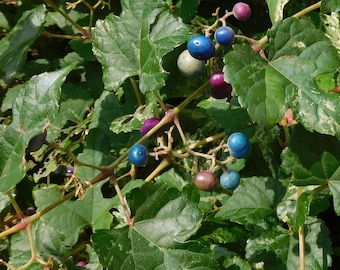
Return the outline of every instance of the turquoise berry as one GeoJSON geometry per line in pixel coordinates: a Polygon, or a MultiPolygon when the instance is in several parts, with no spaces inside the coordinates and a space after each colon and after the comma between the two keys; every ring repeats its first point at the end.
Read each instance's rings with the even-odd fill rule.
{"type": "Polygon", "coordinates": [[[250,144],[248,139],[243,133],[237,132],[230,135],[227,141],[227,144],[230,152],[232,156],[238,159],[243,158],[249,153],[250,149],[250,144]]]}
{"type": "Polygon", "coordinates": [[[239,172],[232,170],[229,171],[224,173],[220,176],[220,184],[223,188],[227,189],[232,190],[237,188],[240,182],[240,176],[239,172]]]}

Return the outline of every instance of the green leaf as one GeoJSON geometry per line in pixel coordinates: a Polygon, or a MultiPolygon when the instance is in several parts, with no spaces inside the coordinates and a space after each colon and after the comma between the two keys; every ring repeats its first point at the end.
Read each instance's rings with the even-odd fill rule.
{"type": "Polygon", "coordinates": [[[250,118],[246,110],[238,106],[234,105],[230,103],[227,103],[225,99],[215,99],[211,97],[198,103],[198,107],[204,108],[211,117],[216,120],[219,125],[225,129],[226,134],[230,134],[234,132],[241,132],[247,135],[248,137],[252,137],[254,133],[254,126],[249,124],[250,118]]]}
{"type": "Polygon", "coordinates": [[[311,201],[309,198],[307,193],[302,193],[297,200],[294,213],[288,213],[288,223],[292,229],[296,232],[298,232],[299,228],[304,225],[304,224],[309,213],[309,212],[311,201]]]}
{"type": "MultiPolygon", "coordinates": [[[[112,199],[104,199],[101,192],[101,185],[97,184],[92,188],[88,188],[84,196],[81,200],[66,201],[56,207],[44,215],[41,219],[43,220],[55,229],[60,231],[65,237],[65,245],[73,245],[77,242],[80,230],[86,227],[91,227],[95,230],[109,228],[112,221],[112,216],[109,211],[112,206],[112,199]]],[[[35,203],[39,211],[51,205],[51,203],[57,202],[62,197],[62,193],[58,187],[52,185],[52,186],[34,191],[35,203]]]]}
{"type": "Polygon", "coordinates": [[[283,13],[285,5],[290,1],[288,0],[267,0],[268,10],[269,8],[269,14],[272,24],[283,19],[283,13]]]}
{"type": "Polygon", "coordinates": [[[324,13],[328,13],[335,12],[340,10],[340,0],[329,0],[327,1],[322,1],[321,4],[321,12],[324,13]]]}
{"type": "MultiPolygon", "coordinates": [[[[86,138],[86,142],[87,146],[85,148],[83,152],[78,155],[78,160],[85,163],[100,167],[101,166],[109,165],[113,161],[115,157],[111,153],[110,147],[108,147],[109,143],[109,138],[103,133],[98,129],[92,129],[86,138]]],[[[77,177],[83,180],[88,181],[92,180],[95,176],[99,174],[99,171],[90,167],[80,166],[77,172],[77,177]]]]}
{"type": "Polygon", "coordinates": [[[241,224],[255,224],[261,221],[265,218],[274,214],[276,206],[283,197],[285,192],[285,188],[279,181],[268,178],[252,177],[243,181],[234,192],[234,194],[227,201],[216,215],[218,217],[240,223],[241,224]]]}
{"type": "Polygon", "coordinates": [[[24,161],[25,148],[31,138],[43,132],[43,130],[54,118],[58,111],[59,106],[58,104],[60,96],[60,88],[67,75],[73,68],[75,64],[66,67],[58,71],[48,73],[44,73],[33,77],[23,85],[14,102],[12,110],[13,117],[12,122],[4,131],[0,139],[0,169],[1,175],[0,188],[0,192],[5,192],[9,190],[23,178],[25,171],[25,159],[24,161]]]}
{"type": "Polygon", "coordinates": [[[132,228],[125,228],[117,230],[102,230],[95,232],[92,236],[92,241],[96,252],[102,265],[110,269],[155,269],[159,270],[186,269],[219,269],[219,268],[209,249],[197,243],[188,243],[169,248],[159,246],[148,239],[146,235],[141,234],[132,228]]]}
{"type": "Polygon", "coordinates": [[[4,71],[7,76],[12,76],[18,71],[19,71],[26,58],[27,53],[30,47],[36,39],[40,36],[46,16],[46,8],[43,4],[36,7],[23,13],[22,17],[18,21],[16,25],[7,36],[0,40],[0,61],[1,65],[0,69],[4,71]]]}
{"type": "MultiPolygon", "coordinates": [[[[264,261],[264,269],[299,269],[300,260],[299,253],[299,239],[297,233],[292,233],[278,226],[271,225],[267,228],[261,230],[260,234],[249,240],[246,249],[246,259],[254,263],[264,261]]],[[[329,236],[329,232],[323,221],[309,217],[304,225],[305,237],[305,269],[317,270],[326,269],[331,265],[331,259],[330,255],[332,254],[331,243],[329,236]]]]}
{"type": "Polygon", "coordinates": [[[247,109],[252,119],[260,125],[269,128],[280,121],[288,107],[292,108],[295,118],[309,130],[332,135],[340,136],[340,117],[336,109],[340,104],[340,100],[335,93],[330,93],[318,88],[315,78],[321,74],[334,74],[340,65],[339,58],[337,52],[321,30],[315,28],[314,24],[307,18],[296,19],[288,18],[277,24],[268,32],[269,42],[266,48],[269,52],[268,59],[264,59],[256,53],[247,45],[235,45],[233,50],[225,56],[225,64],[224,71],[239,96],[240,104],[247,109]]]}
{"type": "Polygon", "coordinates": [[[174,9],[173,13],[182,18],[185,23],[189,23],[195,16],[196,15],[196,11],[200,3],[200,0],[180,0],[179,2],[178,0],[174,8],[174,9]]]}
{"type": "Polygon", "coordinates": [[[282,168],[286,174],[292,174],[292,182],[296,185],[318,185],[327,184],[331,178],[338,180],[334,176],[340,165],[340,142],[335,138],[327,135],[323,135],[316,133],[310,133],[299,126],[297,126],[292,134],[288,148],[284,149],[281,156],[282,162],[282,168]]]}
{"type": "Polygon", "coordinates": [[[176,189],[168,189],[165,184],[146,183],[139,189],[133,190],[128,197],[128,202],[132,212],[135,213],[133,220],[135,221],[134,225],[120,229],[104,230],[96,231],[92,236],[92,241],[95,249],[103,266],[112,269],[205,269],[218,269],[210,249],[193,242],[185,242],[198,230],[202,218],[199,210],[196,205],[182,194],[176,189]]]}
{"type": "Polygon", "coordinates": [[[139,84],[140,90],[144,93],[152,90],[159,89],[165,85],[165,73],[161,64],[163,56],[187,40],[190,36],[187,27],[177,18],[170,14],[164,2],[159,0],[155,1],[140,0],[136,1],[125,0],[121,2],[122,10],[120,17],[111,14],[104,20],[97,21],[96,26],[93,32],[94,36],[94,41],[93,48],[95,55],[103,67],[103,79],[106,89],[110,91],[116,90],[128,77],[139,75],[139,84]]]}
{"type": "MultiPolygon", "coordinates": [[[[46,261],[52,256],[55,263],[61,263],[64,256],[68,254],[70,250],[65,244],[65,236],[61,234],[59,230],[46,223],[39,220],[34,223],[32,231],[35,251],[39,256],[42,259],[46,261]]],[[[23,230],[16,234],[11,238],[11,255],[9,263],[14,266],[21,266],[28,262],[31,258],[31,248],[27,234],[27,230],[23,230]]],[[[34,263],[27,269],[41,269],[42,266],[38,263],[34,263]]]]}

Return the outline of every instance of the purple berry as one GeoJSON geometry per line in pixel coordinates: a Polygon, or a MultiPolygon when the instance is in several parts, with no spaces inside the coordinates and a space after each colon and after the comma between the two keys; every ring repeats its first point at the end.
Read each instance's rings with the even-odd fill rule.
{"type": "MultiPolygon", "coordinates": [[[[160,119],[156,118],[149,118],[144,121],[140,130],[141,134],[142,135],[144,136],[146,134],[154,127],[160,122],[160,119]]],[[[160,129],[151,136],[151,138],[155,138],[161,136],[164,132],[164,127],[161,127],[160,129]]]]}
{"type": "Polygon", "coordinates": [[[224,74],[222,71],[218,71],[213,73],[212,73],[210,77],[210,84],[211,88],[210,91],[212,96],[217,99],[222,99],[230,96],[232,91],[232,87],[231,84],[226,83],[224,79],[224,74]]]}
{"type": "Polygon", "coordinates": [[[34,207],[29,207],[24,211],[24,215],[26,216],[30,216],[36,213],[36,211],[34,207]]]}
{"type": "Polygon", "coordinates": [[[240,21],[244,21],[248,19],[251,15],[251,10],[248,4],[241,2],[239,2],[235,4],[232,11],[235,18],[239,20],[240,21]]]}

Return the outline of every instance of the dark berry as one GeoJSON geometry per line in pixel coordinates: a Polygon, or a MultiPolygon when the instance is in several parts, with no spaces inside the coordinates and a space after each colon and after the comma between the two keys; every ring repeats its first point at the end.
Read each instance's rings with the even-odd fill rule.
{"type": "Polygon", "coordinates": [[[243,133],[237,132],[230,135],[227,141],[227,144],[231,155],[236,158],[238,159],[243,158],[249,153],[250,149],[250,144],[248,139],[243,133]]]}
{"type": "Polygon", "coordinates": [[[239,172],[232,170],[222,174],[220,177],[220,183],[223,188],[231,190],[236,189],[240,182],[240,176],[239,172]]]}
{"type": "Polygon", "coordinates": [[[24,211],[24,215],[26,216],[30,216],[36,213],[36,209],[33,207],[29,207],[24,211]]]}
{"type": "Polygon", "coordinates": [[[224,46],[229,46],[234,43],[235,37],[235,33],[234,31],[231,27],[227,26],[222,26],[217,29],[214,35],[214,37],[217,43],[224,46]]]}
{"type": "Polygon", "coordinates": [[[148,152],[145,146],[144,146],[140,144],[135,144],[137,145],[132,146],[128,154],[128,157],[131,163],[138,167],[144,166],[147,162],[148,158],[148,152]]]}
{"type": "Polygon", "coordinates": [[[196,77],[200,75],[204,72],[205,68],[205,61],[199,60],[195,58],[190,54],[188,50],[184,50],[179,56],[177,60],[177,64],[178,68],[183,75],[187,77],[196,77]]]}
{"type": "Polygon", "coordinates": [[[210,91],[212,96],[217,99],[222,99],[228,97],[230,97],[232,91],[232,87],[231,84],[226,83],[224,79],[224,74],[222,71],[219,71],[212,73],[210,77],[210,87],[211,85],[210,91]]]}
{"type": "Polygon", "coordinates": [[[214,44],[211,40],[211,39],[207,37],[202,35],[198,35],[193,37],[188,41],[187,48],[191,56],[197,59],[202,60],[207,60],[213,57],[215,53],[215,48],[214,44]]]}
{"type": "Polygon", "coordinates": [[[232,11],[235,18],[239,20],[240,21],[244,21],[248,19],[251,15],[251,9],[248,4],[241,2],[239,2],[235,4],[232,11]]]}
{"type": "Polygon", "coordinates": [[[212,191],[218,187],[218,180],[214,173],[210,171],[202,171],[198,173],[197,173],[194,179],[194,182],[198,189],[205,191],[212,191]]]}

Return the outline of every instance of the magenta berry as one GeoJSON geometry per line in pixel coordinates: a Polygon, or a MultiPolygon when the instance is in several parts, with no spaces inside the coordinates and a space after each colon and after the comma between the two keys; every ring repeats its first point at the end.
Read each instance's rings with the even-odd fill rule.
{"type": "Polygon", "coordinates": [[[241,2],[239,2],[235,4],[232,11],[235,18],[239,20],[240,21],[244,21],[248,19],[251,15],[251,9],[248,4],[241,2]]]}
{"type": "Polygon", "coordinates": [[[231,84],[226,83],[224,79],[224,74],[222,71],[219,71],[212,73],[210,77],[210,86],[211,86],[210,90],[212,97],[216,98],[217,99],[222,99],[230,96],[232,91],[232,87],[231,84]]]}
{"type": "MultiPolygon", "coordinates": [[[[146,134],[154,127],[160,122],[160,119],[156,118],[149,118],[144,121],[140,130],[141,134],[144,136],[146,134]]],[[[151,136],[151,138],[155,138],[162,135],[164,131],[164,128],[161,128],[151,136]]]]}

